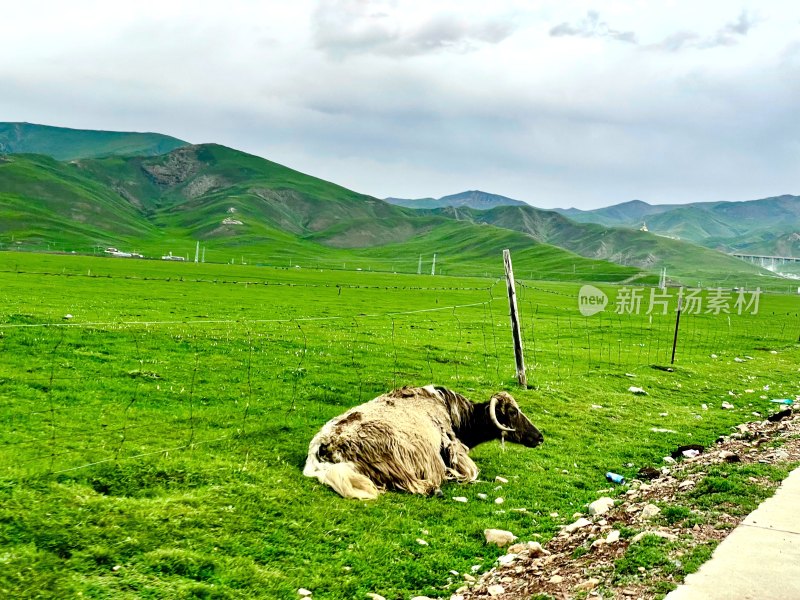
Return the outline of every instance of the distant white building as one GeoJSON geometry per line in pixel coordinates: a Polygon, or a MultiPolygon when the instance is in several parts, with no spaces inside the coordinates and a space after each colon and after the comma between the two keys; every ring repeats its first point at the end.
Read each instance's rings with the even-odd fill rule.
{"type": "Polygon", "coordinates": [[[185,257],[181,256],[172,255],[171,251],[168,254],[161,257],[162,260],[175,261],[185,261],[185,257]]]}
{"type": "Polygon", "coordinates": [[[646,222],[643,222],[643,224],[641,228],[640,227],[640,231],[647,232],[649,231],[647,227],[646,222]]]}

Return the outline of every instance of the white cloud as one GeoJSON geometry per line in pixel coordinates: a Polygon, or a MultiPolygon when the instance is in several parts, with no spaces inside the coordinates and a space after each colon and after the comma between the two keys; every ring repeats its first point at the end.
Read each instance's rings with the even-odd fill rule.
{"type": "Polygon", "coordinates": [[[385,0],[321,0],[313,12],[312,27],[316,47],[333,57],[340,58],[355,54],[376,54],[397,57],[412,56],[444,50],[463,52],[475,51],[480,44],[496,44],[507,38],[515,30],[511,17],[494,16],[487,18],[476,17],[463,10],[425,14],[414,11],[409,19],[409,12],[403,12],[396,2],[385,0]]]}
{"type": "Polygon", "coordinates": [[[800,132],[794,100],[800,92],[800,9],[775,0],[733,9],[723,0],[698,3],[685,0],[602,0],[598,2],[442,0],[432,3],[408,0],[339,2],[230,0],[226,3],[146,0],[122,5],[76,0],[69,4],[34,0],[13,4],[4,14],[4,45],[15,50],[0,54],[0,118],[76,127],[159,131],[195,142],[216,141],[377,196],[436,196],[477,188],[550,206],[606,204],[637,197],[650,201],[740,199],[795,192],[800,132]]]}

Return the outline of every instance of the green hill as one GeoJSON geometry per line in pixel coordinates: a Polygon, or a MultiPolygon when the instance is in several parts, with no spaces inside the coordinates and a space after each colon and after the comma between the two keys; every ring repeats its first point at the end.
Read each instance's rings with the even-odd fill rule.
{"type": "Polygon", "coordinates": [[[784,195],[756,200],[737,202],[701,202],[682,205],[662,205],[654,206],[637,200],[595,210],[559,209],[560,213],[578,222],[638,228],[645,222],[650,231],[663,235],[689,241],[726,252],[740,252],[759,247],[764,254],[783,254],[788,246],[779,240],[800,231],[800,196],[784,195]]]}
{"type": "Polygon", "coordinates": [[[538,241],[564,248],[584,257],[605,260],[650,270],[666,267],[671,277],[717,278],[722,274],[732,277],[752,277],[766,274],[762,269],[704,247],[655,235],[647,232],[624,228],[610,228],[595,224],[576,223],[554,211],[547,211],[527,206],[505,206],[484,211],[462,208],[445,208],[433,212],[459,220],[492,225],[526,233],[538,241]]]}
{"type": "Polygon", "coordinates": [[[60,162],[40,155],[6,155],[0,164],[0,241],[10,248],[86,252],[97,251],[97,246],[113,246],[155,257],[168,253],[191,258],[199,240],[209,261],[338,267],[344,265],[362,269],[416,271],[420,255],[439,254],[439,273],[499,275],[502,271],[501,250],[507,246],[516,250],[515,265],[545,278],[560,278],[568,271],[576,278],[618,281],[639,275],[639,269],[588,260],[559,248],[544,244],[523,233],[470,223],[459,223],[443,215],[423,215],[289,169],[278,164],[216,144],[183,147],[161,156],[116,156],[60,162]]]}
{"type": "Polygon", "coordinates": [[[187,145],[184,141],[165,135],[153,133],[143,133],[81,130],[26,123],[0,122],[0,154],[30,153],[35,154],[43,154],[59,160],[118,155],[154,155],[166,153],[176,148],[187,145]]]}

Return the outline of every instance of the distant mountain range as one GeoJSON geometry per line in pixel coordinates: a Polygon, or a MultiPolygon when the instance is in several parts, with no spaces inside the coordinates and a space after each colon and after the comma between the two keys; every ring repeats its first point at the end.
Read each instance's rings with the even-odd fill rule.
{"type": "Polygon", "coordinates": [[[596,223],[608,226],[617,226],[638,228],[645,225],[649,231],[682,240],[687,240],[724,251],[787,256],[800,256],[800,196],[784,195],[776,197],[740,202],[702,202],[679,205],[652,205],[636,200],[600,209],[585,211],[572,208],[558,211],[575,221],[596,223]]]}
{"type": "Polygon", "coordinates": [[[197,240],[209,249],[209,260],[247,255],[266,263],[363,264],[370,268],[416,272],[419,257],[437,255],[437,266],[452,274],[497,274],[501,249],[512,248],[520,272],[539,278],[608,281],[627,280],[666,265],[672,276],[702,279],[735,277],[737,282],[769,275],[760,268],[696,245],[625,228],[576,222],[555,211],[543,211],[508,198],[474,191],[439,199],[459,206],[413,210],[364,195],[242,152],[214,144],[193,145],[158,134],[79,131],[14,123],[0,123],[0,247],[87,252],[102,246],[122,247],[152,256],[173,251],[188,255],[197,240]]]}
{"type": "MultiPolygon", "coordinates": [[[[741,253],[774,256],[800,257],[800,196],[783,195],[764,199],[736,202],[702,202],[683,204],[652,205],[640,200],[634,200],[594,210],[582,210],[574,208],[552,210],[578,223],[594,223],[602,226],[638,230],[642,229],[661,236],[694,243],[726,253],[741,253]]],[[[470,191],[435,199],[408,200],[393,198],[386,198],[392,203],[417,209],[454,208],[466,208],[488,210],[506,206],[527,207],[527,203],[503,196],[480,191],[470,191]]],[[[626,249],[626,243],[616,244],[613,252],[599,251],[598,255],[605,257],[618,256],[620,251],[636,264],[647,265],[626,249]]],[[[559,241],[552,239],[548,242],[572,249],[580,245],[568,239],[559,241]]]]}
{"type": "Polygon", "coordinates": [[[396,205],[416,209],[431,209],[447,207],[464,207],[482,210],[490,209],[501,206],[528,206],[525,202],[499,195],[473,190],[437,198],[410,199],[394,198],[385,198],[386,202],[396,205]]]}

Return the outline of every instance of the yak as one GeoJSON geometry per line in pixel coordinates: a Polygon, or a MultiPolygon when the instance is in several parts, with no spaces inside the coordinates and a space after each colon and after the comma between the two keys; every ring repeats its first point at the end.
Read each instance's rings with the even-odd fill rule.
{"type": "Polygon", "coordinates": [[[351,409],[327,422],[311,441],[303,474],[329,486],[345,498],[374,499],[384,490],[390,489],[425,495],[439,492],[444,480],[453,480],[461,482],[474,481],[478,475],[478,467],[468,455],[470,449],[481,443],[497,439],[505,439],[533,448],[544,442],[542,434],[520,410],[514,398],[506,392],[498,392],[486,403],[474,403],[458,393],[444,387],[430,385],[423,387],[406,387],[392,391],[351,409]]]}

